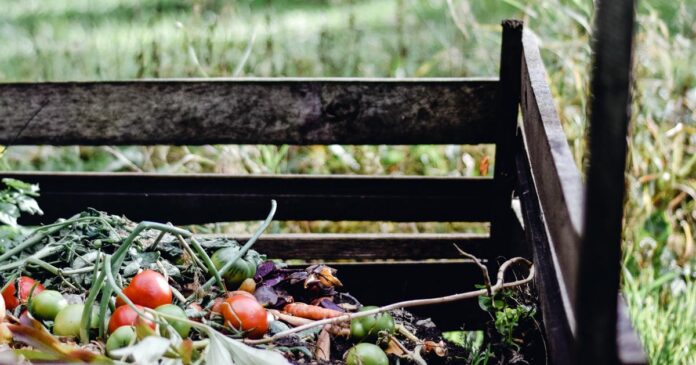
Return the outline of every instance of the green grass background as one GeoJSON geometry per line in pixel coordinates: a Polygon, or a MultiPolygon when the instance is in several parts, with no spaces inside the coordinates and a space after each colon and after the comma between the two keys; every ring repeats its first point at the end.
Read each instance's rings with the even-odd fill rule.
{"type": "MultiPolygon", "coordinates": [[[[382,76],[387,77],[496,76],[500,44],[500,19],[512,17],[521,18],[538,35],[556,105],[578,166],[584,166],[587,98],[591,53],[589,44],[593,13],[591,0],[500,0],[480,1],[458,0],[339,0],[231,1],[197,0],[0,0],[0,81],[102,80],[169,77],[264,76],[382,76]]],[[[696,276],[694,236],[696,212],[696,0],[640,0],[636,40],[633,116],[628,164],[624,241],[623,290],[630,307],[631,316],[653,364],[696,364],[696,276]]],[[[12,146],[0,158],[0,169],[43,170],[256,173],[334,173],[474,176],[487,173],[479,168],[483,159],[493,159],[493,150],[487,146],[213,146],[48,147],[12,146]]],[[[358,226],[346,223],[296,223],[283,228],[298,231],[340,231],[360,229],[387,231],[412,230],[475,229],[465,225],[391,225],[386,223],[358,226]]],[[[214,229],[239,229],[233,225],[214,229]]]]}

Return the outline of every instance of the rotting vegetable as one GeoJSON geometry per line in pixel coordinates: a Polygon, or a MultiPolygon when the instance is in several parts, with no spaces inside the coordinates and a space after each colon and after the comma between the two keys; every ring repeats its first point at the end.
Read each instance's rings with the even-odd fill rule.
{"type": "MultiPolygon", "coordinates": [[[[85,305],[81,304],[71,304],[66,306],[57,313],[54,322],[53,330],[56,335],[61,336],[72,336],[74,337],[79,335],[81,319],[85,310],[85,305]]],[[[90,328],[95,328],[98,321],[96,312],[93,307],[92,310],[88,311],[90,320],[90,328]]]]}
{"type": "MultiPolygon", "coordinates": [[[[258,264],[258,260],[252,252],[248,252],[245,256],[240,258],[235,261],[223,277],[227,286],[231,289],[237,289],[247,278],[253,278],[256,272],[256,268],[258,264]]],[[[224,265],[232,261],[232,260],[240,251],[239,247],[233,246],[218,249],[212,256],[211,260],[217,270],[222,269],[224,265]]]]}
{"type": "Polygon", "coordinates": [[[387,356],[381,348],[373,344],[367,343],[359,343],[349,350],[346,356],[346,365],[390,365],[387,356]]]}
{"type": "MultiPolygon", "coordinates": [[[[170,316],[178,318],[182,320],[172,319],[166,319],[166,321],[170,326],[174,328],[179,335],[183,338],[188,337],[191,329],[191,325],[184,321],[187,317],[185,311],[178,306],[171,304],[165,304],[160,306],[155,309],[158,313],[169,314],[170,316]]],[[[168,338],[168,333],[167,329],[163,329],[163,335],[168,338]]]]}
{"type": "Polygon", "coordinates": [[[60,311],[69,305],[67,301],[58,291],[52,290],[44,290],[34,297],[31,302],[30,311],[36,318],[44,320],[54,320],[60,311]]]}
{"type": "Polygon", "coordinates": [[[244,295],[235,295],[225,299],[220,306],[220,310],[225,320],[225,324],[239,331],[242,331],[248,338],[261,338],[268,330],[267,314],[265,309],[255,300],[244,295]]]}
{"type": "MultiPolygon", "coordinates": [[[[122,290],[123,292],[134,304],[149,308],[155,308],[172,303],[172,290],[163,275],[153,270],[148,269],[135,275],[128,286],[122,290]]],[[[115,301],[118,308],[126,303],[120,297],[115,301]]]]}
{"type": "MultiPolygon", "coordinates": [[[[527,283],[533,277],[533,269],[527,278],[510,283],[499,282],[485,290],[420,301],[408,301],[384,307],[363,307],[359,300],[344,292],[335,268],[320,263],[304,268],[292,268],[271,260],[250,248],[270,223],[276,207],[273,201],[270,214],[244,246],[226,237],[196,237],[188,231],[171,225],[153,222],[134,223],[124,218],[91,209],[66,219],[33,229],[20,228],[11,240],[0,243],[0,274],[9,280],[3,283],[3,297],[16,315],[28,308],[37,321],[25,314],[18,318],[9,315],[10,325],[0,324],[0,343],[4,328],[15,332],[4,335],[22,353],[36,349],[50,349],[47,360],[62,362],[107,360],[96,348],[116,359],[132,363],[142,358],[138,351],[154,351],[177,364],[227,363],[285,365],[288,360],[305,363],[325,361],[353,364],[384,364],[388,356],[375,344],[397,343],[404,349],[398,354],[386,349],[390,357],[399,356],[403,364],[419,356],[439,358],[446,352],[439,332],[399,332],[394,328],[417,328],[417,316],[391,315],[400,308],[492,295],[504,288],[527,283]],[[49,333],[48,328],[66,342],[62,343],[49,333]],[[78,339],[83,345],[72,345],[78,339]]],[[[501,266],[506,268],[512,263],[525,261],[514,260],[501,266]]]]}
{"type": "Polygon", "coordinates": [[[13,310],[20,305],[25,303],[29,299],[30,295],[37,295],[44,290],[44,286],[29,277],[21,276],[16,281],[16,286],[14,280],[9,283],[2,292],[2,296],[5,302],[6,308],[9,310],[13,310]]]}
{"type": "Polygon", "coordinates": [[[115,330],[109,337],[105,345],[106,350],[107,354],[111,354],[115,350],[134,344],[136,340],[136,333],[134,327],[130,326],[122,326],[115,330]]]}
{"type": "MultiPolygon", "coordinates": [[[[108,327],[109,333],[114,333],[118,328],[126,326],[135,326],[139,316],[135,309],[126,304],[121,306],[117,307],[110,317],[108,327]]],[[[156,324],[149,319],[146,320],[144,319],[149,326],[154,329],[156,324]]],[[[144,307],[137,305],[136,304],[136,308],[142,310],[144,307]]]]}
{"type": "Polygon", "coordinates": [[[285,306],[283,310],[287,313],[294,316],[314,320],[322,320],[322,319],[338,317],[344,314],[344,312],[328,308],[321,307],[316,305],[311,305],[303,303],[290,303],[285,306]]]}
{"type": "MultiPolygon", "coordinates": [[[[380,334],[390,335],[394,333],[395,329],[395,323],[393,317],[387,312],[381,313],[372,316],[364,317],[352,320],[350,328],[351,337],[359,341],[368,340],[372,341],[377,340],[380,334]]],[[[365,311],[377,309],[379,307],[373,306],[365,306],[360,311],[365,311]]]]}

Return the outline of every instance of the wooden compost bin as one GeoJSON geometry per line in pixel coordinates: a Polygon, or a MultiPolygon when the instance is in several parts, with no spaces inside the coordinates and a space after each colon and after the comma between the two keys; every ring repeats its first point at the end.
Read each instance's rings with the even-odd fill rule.
{"type": "MultiPolygon", "coordinates": [[[[24,224],[47,223],[91,207],[130,218],[187,224],[264,219],[272,198],[279,202],[275,220],[317,220],[490,222],[490,234],[266,234],[254,247],[274,259],[321,259],[332,263],[347,288],[365,303],[384,304],[404,299],[440,296],[473,289],[482,280],[479,268],[461,258],[452,243],[496,266],[496,258],[526,255],[534,261],[537,274],[535,278],[544,324],[549,362],[561,364],[576,362],[580,332],[591,323],[577,322],[579,284],[580,252],[583,235],[584,187],[556,113],[537,44],[518,21],[504,22],[500,78],[390,79],[191,79],[103,82],[0,83],[0,144],[38,145],[267,144],[319,145],[345,144],[496,144],[494,178],[383,176],[318,176],[286,175],[240,176],[195,174],[8,172],[1,175],[39,184],[44,217],[26,217],[24,224]]],[[[644,363],[644,357],[628,321],[623,303],[608,318],[617,330],[605,336],[616,341],[596,351],[608,361],[626,363],[644,363]]],[[[486,318],[475,299],[414,310],[419,314],[432,317],[441,329],[479,328],[486,318]]]]}

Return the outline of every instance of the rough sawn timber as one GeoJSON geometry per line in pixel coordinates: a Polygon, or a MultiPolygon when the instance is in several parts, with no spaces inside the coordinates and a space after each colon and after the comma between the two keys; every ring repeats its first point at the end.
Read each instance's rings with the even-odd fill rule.
{"type": "Polygon", "coordinates": [[[125,81],[113,82],[11,83],[0,85],[0,144],[100,145],[207,144],[223,143],[234,144],[467,144],[490,143],[494,142],[495,99],[498,82],[493,79],[209,79],[125,81]]]}
{"type": "Polygon", "coordinates": [[[208,174],[82,173],[25,173],[13,172],[0,175],[39,184],[44,215],[22,217],[23,224],[52,222],[56,219],[73,215],[89,207],[126,216],[135,221],[146,220],[168,221],[177,224],[195,224],[263,219],[268,212],[271,199],[277,200],[279,208],[275,216],[275,220],[331,220],[420,222],[425,221],[489,221],[492,214],[492,207],[488,202],[494,191],[493,179],[487,178],[332,175],[328,176],[293,175],[236,176],[208,174]]]}

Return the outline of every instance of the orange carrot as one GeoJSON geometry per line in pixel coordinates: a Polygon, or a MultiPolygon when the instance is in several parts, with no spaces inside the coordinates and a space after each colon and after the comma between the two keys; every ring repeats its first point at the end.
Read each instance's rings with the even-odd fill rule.
{"type": "Polygon", "coordinates": [[[320,320],[328,318],[332,318],[340,316],[346,314],[336,310],[325,308],[319,306],[302,303],[290,303],[285,306],[283,310],[287,313],[294,316],[309,319],[316,320],[320,320]]]}

